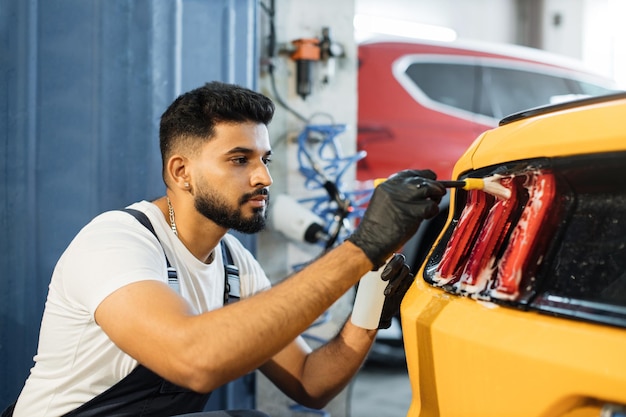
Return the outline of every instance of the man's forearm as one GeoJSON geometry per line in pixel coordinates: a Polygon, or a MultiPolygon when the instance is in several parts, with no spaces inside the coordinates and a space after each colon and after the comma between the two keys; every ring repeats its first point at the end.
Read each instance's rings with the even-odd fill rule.
{"type": "MultiPolygon", "coordinates": [[[[291,342],[340,297],[357,282],[360,277],[373,266],[359,248],[347,241],[305,268],[269,290],[229,306],[192,318],[187,322],[183,340],[174,343],[179,347],[184,343],[187,360],[193,364],[193,368],[211,376],[199,383],[204,390],[213,388],[257,368],[291,342]]],[[[333,343],[327,349],[336,349],[343,356],[348,348],[358,353],[369,349],[369,345],[351,346],[358,341],[353,336],[352,331],[348,331],[347,343],[333,343]]],[[[348,368],[359,368],[360,359],[348,368]]]]}
{"type": "Polygon", "coordinates": [[[356,326],[348,319],[338,335],[326,344],[308,355],[303,374],[302,383],[310,398],[308,406],[319,408],[323,407],[340,392],[351,380],[361,367],[374,341],[377,331],[364,329],[356,326]]]}

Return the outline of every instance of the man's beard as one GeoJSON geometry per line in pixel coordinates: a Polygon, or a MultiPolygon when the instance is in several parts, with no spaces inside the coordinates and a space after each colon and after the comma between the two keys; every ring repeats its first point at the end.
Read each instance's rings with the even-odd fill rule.
{"type": "Polygon", "coordinates": [[[197,211],[207,218],[222,227],[235,230],[242,233],[249,234],[256,233],[264,229],[266,224],[267,212],[266,208],[258,208],[254,210],[252,217],[248,218],[244,218],[240,207],[253,197],[260,195],[267,195],[266,203],[269,203],[269,191],[264,188],[251,193],[246,194],[240,199],[236,208],[230,207],[223,198],[215,193],[212,196],[203,190],[199,190],[194,200],[194,204],[197,211]]]}

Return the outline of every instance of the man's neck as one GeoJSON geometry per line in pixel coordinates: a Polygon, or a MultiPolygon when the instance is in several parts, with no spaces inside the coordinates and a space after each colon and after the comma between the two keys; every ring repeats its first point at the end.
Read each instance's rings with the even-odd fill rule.
{"type": "Polygon", "coordinates": [[[169,206],[167,197],[163,197],[153,202],[161,211],[166,221],[186,248],[199,260],[206,263],[211,263],[215,257],[214,250],[227,231],[198,213],[193,206],[188,204],[184,201],[178,200],[174,197],[170,197],[169,206]]]}

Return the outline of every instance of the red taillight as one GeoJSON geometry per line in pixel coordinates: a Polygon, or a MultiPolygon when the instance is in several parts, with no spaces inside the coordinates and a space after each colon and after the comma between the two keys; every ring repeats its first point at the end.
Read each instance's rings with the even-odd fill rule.
{"type": "Polygon", "coordinates": [[[496,199],[481,191],[470,191],[464,209],[430,280],[434,285],[449,285],[453,291],[484,298],[494,298],[512,300],[517,298],[523,273],[530,262],[541,262],[531,257],[538,252],[534,247],[555,195],[555,181],[552,174],[541,170],[535,170],[512,176],[504,177],[500,183],[511,190],[511,198],[507,200],[496,199]]]}
{"type": "Polygon", "coordinates": [[[502,299],[515,299],[519,294],[519,287],[523,272],[526,268],[530,255],[538,240],[541,228],[545,224],[555,196],[556,186],[554,176],[543,173],[535,172],[528,175],[524,186],[528,191],[528,200],[519,220],[516,225],[506,249],[498,266],[497,281],[496,288],[492,291],[492,296],[502,299]]]}
{"type": "Polygon", "coordinates": [[[446,248],[442,259],[436,271],[434,278],[438,284],[443,285],[456,282],[460,276],[463,266],[466,261],[471,245],[479,231],[478,230],[483,218],[487,212],[488,207],[492,204],[493,197],[481,191],[471,191],[468,196],[468,201],[462,212],[457,225],[446,248]]]}
{"type": "MultiPolygon", "coordinates": [[[[469,293],[477,293],[484,290],[491,279],[493,275],[497,255],[511,227],[513,210],[516,206],[517,200],[516,194],[513,189],[510,199],[504,200],[497,199],[489,210],[487,217],[482,225],[482,229],[475,242],[472,248],[470,256],[461,276],[460,287],[462,291],[469,293]]],[[[512,180],[509,178],[504,178],[500,182],[507,188],[512,189],[512,180]]]]}

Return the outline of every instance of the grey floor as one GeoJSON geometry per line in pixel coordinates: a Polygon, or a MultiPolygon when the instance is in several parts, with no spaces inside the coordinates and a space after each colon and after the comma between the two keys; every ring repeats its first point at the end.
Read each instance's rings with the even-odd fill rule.
{"type": "Polygon", "coordinates": [[[411,391],[405,366],[366,365],[358,374],[351,388],[350,403],[349,417],[405,417],[410,403],[411,391]]]}

